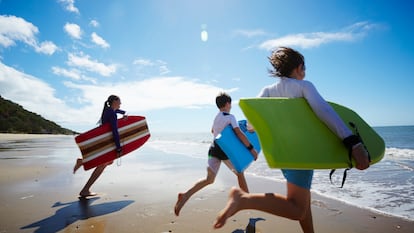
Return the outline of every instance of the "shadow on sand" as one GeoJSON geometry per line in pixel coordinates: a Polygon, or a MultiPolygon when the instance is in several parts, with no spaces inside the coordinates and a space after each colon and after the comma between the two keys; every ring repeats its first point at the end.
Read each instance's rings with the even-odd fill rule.
{"type": "Polygon", "coordinates": [[[259,221],[265,221],[265,219],[261,218],[250,218],[249,221],[248,225],[247,225],[245,230],[239,229],[236,230],[231,233],[256,233],[256,222],[259,221]]]}
{"type": "Polygon", "coordinates": [[[38,227],[39,228],[33,232],[41,233],[52,232],[57,232],[64,229],[66,227],[79,220],[83,220],[94,217],[108,214],[113,213],[119,211],[129,205],[135,201],[128,200],[111,202],[92,205],[92,201],[93,202],[99,199],[99,197],[96,197],[88,199],[79,199],[79,201],[75,201],[67,203],[56,202],[51,208],[65,206],[57,210],[54,215],[30,224],[26,226],[21,227],[21,229],[25,229],[38,227]]]}

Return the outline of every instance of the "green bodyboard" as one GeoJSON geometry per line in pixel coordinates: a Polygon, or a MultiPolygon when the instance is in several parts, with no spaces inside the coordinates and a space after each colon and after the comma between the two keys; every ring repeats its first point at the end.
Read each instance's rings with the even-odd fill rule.
{"type": "MultiPolygon", "coordinates": [[[[314,113],[304,98],[248,98],[246,99],[240,99],[239,104],[243,112],[250,123],[255,129],[258,135],[263,153],[270,168],[306,169],[322,169],[345,168],[349,167],[349,159],[348,152],[342,142],[314,113]]],[[[382,138],[356,113],[350,109],[334,103],[329,103],[351,130],[356,133],[354,128],[349,125],[351,121],[356,127],[371,157],[371,164],[378,162],[383,158],[385,150],[385,144],[382,138]]]]}

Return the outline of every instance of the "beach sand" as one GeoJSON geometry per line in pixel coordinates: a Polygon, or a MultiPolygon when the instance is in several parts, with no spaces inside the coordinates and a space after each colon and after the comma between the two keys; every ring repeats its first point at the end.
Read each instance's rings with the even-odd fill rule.
{"type": "MultiPolygon", "coordinates": [[[[236,177],[223,165],[215,182],[193,196],[182,209],[179,217],[174,216],[173,209],[179,192],[185,191],[206,173],[206,161],[189,157],[169,155],[144,146],[138,151],[124,157],[106,169],[103,175],[91,189],[100,195],[81,201],[77,195],[93,170],[85,171],[81,168],[76,174],[72,174],[73,165],[79,153],[74,143],[63,150],[56,145],[46,150],[42,148],[18,151],[0,149],[0,232],[146,232],[150,233],[173,232],[224,232],[229,233],[255,232],[259,233],[282,232],[286,233],[301,232],[298,222],[256,211],[245,210],[228,219],[227,223],[222,229],[214,230],[213,223],[217,214],[226,205],[229,188],[237,184],[236,177]],[[245,230],[250,222],[254,223],[256,229],[245,230]],[[59,150],[62,150],[62,159],[58,160],[59,150]],[[43,156],[30,156],[40,154],[38,150],[43,150],[43,156]],[[13,156],[3,156],[8,153],[13,153],[13,156]],[[73,157],[67,154],[73,153],[73,157]]],[[[331,232],[346,233],[376,232],[381,233],[397,232],[404,233],[413,232],[414,222],[374,212],[320,196],[312,193],[312,204],[313,218],[316,232],[327,233],[331,232]]],[[[272,192],[285,193],[285,184],[270,180],[252,176],[246,176],[250,192],[272,192]]],[[[9,136],[7,140],[19,140],[19,136],[9,136]]],[[[4,135],[0,135],[0,143],[6,141],[4,135]]]]}

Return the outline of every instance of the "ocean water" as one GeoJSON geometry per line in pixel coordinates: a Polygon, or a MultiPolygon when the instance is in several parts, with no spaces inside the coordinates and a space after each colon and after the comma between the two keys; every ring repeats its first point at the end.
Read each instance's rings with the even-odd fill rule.
{"type": "MultiPolygon", "coordinates": [[[[315,170],[312,187],[312,191],[322,195],[342,201],[352,205],[373,210],[384,214],[396,216],[411,220],[414,220],[414,126],[391,126],[387,127],[374,127],[377,133],[382,136],[386,144],[386,149],[384,157],[381,161],[373,165],[368,169],[364,171],[353,169],[349,170],[345,186],[339,189],[342,177],[342,171],[338,170],[335,174],[333,181],[334,185],[330,183],[329,176],[329,170],[315,170]]],[[[211,133],[189,133],[173,134],[165,133],[163,134],[153,134],[151,139],[147,144],[148,147],[166,152],[175,156],[188,156],[205,160],[207,155],[208,148],[213,139],[211,133]]],[[[282,182],[285,181],[279,169],[269,169],[263,155],[260,155],[258,160],[249,167],[245,172],[258,176],[282,182]]]]}

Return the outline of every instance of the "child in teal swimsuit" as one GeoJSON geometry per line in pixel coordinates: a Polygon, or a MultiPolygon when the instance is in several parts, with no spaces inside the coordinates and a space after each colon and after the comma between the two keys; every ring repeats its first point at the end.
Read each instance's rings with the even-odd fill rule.
{"type": "MultiPolygon", "coordinates": [[[[269,59],[274,69],[270,71],[270,75],[280,77],[280,82],[264,88],[259,95],[261,97],[280,97],[297,98],[301,97],[305,98],[315,113],[344,143],[352,151],[352,155],[356,162],[356,168],[362,170],[369,167],[369,161],[368,154],[361,142],[346,126],[337,114],[321,96],[311,82],[303,80],[305,76],[305,64],[303,55],[293,49],[282,47],[272,53],[269,59]]],[[[228,218],[243,209],[252,209],[259,210],[290,219],[299,221],[299,222],[304,233],[313,233],[314,231],[311,210],[311,195],[310,191],[313,174],[313,170],[298,170],[282,169],[282,172],[287,181],[287,196],[282,196],[278,194],[264,193],[250,194],[236,188],[232,188],[227,205],[220,213],[214,225],[215,229],[223,226],[228,218]]]]}

